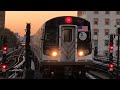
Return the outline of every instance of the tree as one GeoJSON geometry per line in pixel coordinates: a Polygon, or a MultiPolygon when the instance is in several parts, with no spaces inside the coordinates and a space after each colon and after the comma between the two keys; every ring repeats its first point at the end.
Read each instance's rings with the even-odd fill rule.
{"type": "Polygon", "coordinates": [[[8,28],[2,29],[1,27],[0,32],[0,51],[2,48],[2,42],[3,44],[1,36],[2,37],[3,36],[7,36],[7,42],[8,48],[11,48],[16,46],[17,42],[17,38],[13,32],[9,29],[8,28]]]}

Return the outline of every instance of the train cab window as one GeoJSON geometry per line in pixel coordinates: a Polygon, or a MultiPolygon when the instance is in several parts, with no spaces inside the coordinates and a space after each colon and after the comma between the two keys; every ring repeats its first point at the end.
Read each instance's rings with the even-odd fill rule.
{"type": "Polygon", "coordinates": [[[45,40],[48,41],[54,42],[55,40],[56,35],[55,34],[50,32],[51,33],[46,33],[46,37],[45,40]]]}
{"type": "Polygon", "coordinates": [[[45,34],[45,40],[46,42],[57,43],[57,38],[58,34],[56,30],[52,29],[48,29],[45,34]]]}
{"type": "Polygon", "coordinates": [[[64,42],[71,42],[72,40],[72,29],[64,29],[64,42]]]}

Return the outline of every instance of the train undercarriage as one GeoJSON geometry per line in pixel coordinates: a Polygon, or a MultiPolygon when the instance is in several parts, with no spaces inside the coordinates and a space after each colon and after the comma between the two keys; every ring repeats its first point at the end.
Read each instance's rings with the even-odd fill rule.
{"type": "Polygon", "coordinates": [[[87,61],[89,62],[45,62],[41,63],[40,70],[41,77],[42,79],[47,78],[77,78],[82,77],[83,78],[84,77],[86,72],[89,70],[91,65],[92,65],[92,61],[87,61]]]}

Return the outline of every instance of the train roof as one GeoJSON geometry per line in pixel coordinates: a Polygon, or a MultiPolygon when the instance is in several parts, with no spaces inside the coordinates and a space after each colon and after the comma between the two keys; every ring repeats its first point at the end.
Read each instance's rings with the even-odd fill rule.
{"type": "Polygon", "coordinates": [[[89,25],[91,23],[89,21],[80,17],[75,16],[58,16],[60,17],[55,17],[50,19],[46,21],[43,25],[51,25],[49,26],[53,25],[57,25],[68,24],[79,25],[77,26],[82,25],[89,25]],[[72,21],[71,23],[66,23],[66,18],[67,18],[69,17],[73,20],[72,21]]]}
{"type": "MultiPolygon", "coordinates": [[[[87,20],[83,18],[75,16],[57,16],[59,17],[55,17],[50,19],[43,23],[43,26],[42,24],[39,30],[37,31],[40,31],[40,29],[46,26],[47,25],[51,25],[49,26],[54,25],[56,25],[54,26],[62,24],[67,24],[65,22],[65,18],[68,17],[74,18],[73,21],[74,22],[70,24],[74,24],[73,23],[76,25],[81,25],[79,24],[84,25],[90,25],[90,22],[87,20]]],[[[38,33],[39,32],[37,32],[37,33],[38,33]]]]}
{"type": "Polygon", "coordinates": [[[65,19],[66,17],[70,17],[81,20],[88,22],[89,22],[89,21],[83,18],[75,16],[57,16],[59,17],[55,17],[50,19],[45,22],[45,23],[49,23],[48,22],[60,19],[65,19]]]}

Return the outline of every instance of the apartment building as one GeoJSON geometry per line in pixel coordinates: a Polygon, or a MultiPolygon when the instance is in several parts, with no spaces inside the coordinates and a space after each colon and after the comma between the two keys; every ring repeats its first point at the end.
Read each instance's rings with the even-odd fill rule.
{"type": "Polygon", "coordinates": [[[109,50],[109,37],[110,39],[109,35],[111,34],[115,34],[116,35],[114,41],[114,57],[118,56],[117,55],[117,41],[118,43],[116,32],[117,34],[117,31],[115,26],[116,24],[119,28],[120,26],[120,11],[78,11],[77,14],[77,16],[87,19],[89,22],[90,20],[91,25],[92,33],[93,46],[96,47],[98,47],[98,54],[104,56],[108,56],[109,50]]]}

